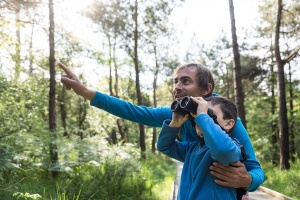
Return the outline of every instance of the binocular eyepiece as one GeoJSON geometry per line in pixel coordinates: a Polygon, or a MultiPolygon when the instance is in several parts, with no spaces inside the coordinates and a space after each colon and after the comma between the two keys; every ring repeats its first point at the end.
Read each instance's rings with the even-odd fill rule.
{"type": "Polygon", "coordinates": [[[181,115],[185,115],[191,113],[196,114],[197,112],[197,110],[198,104],[193,101],[190,97],[186,96],[180,101],[178,100],[173,101],[172,105],[171,103],[171,108],[172,112],[174,112],[181,115]]]}

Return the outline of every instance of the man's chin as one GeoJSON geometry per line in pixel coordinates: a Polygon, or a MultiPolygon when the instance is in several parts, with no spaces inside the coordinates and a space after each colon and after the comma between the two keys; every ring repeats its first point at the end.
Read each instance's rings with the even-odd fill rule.
{"type": "Polygon", "coordinates": [[[181,97],[178,96],[176,97],[175,98],[175,99],[180,101],[186,96],[179,96],[181,97]]]}

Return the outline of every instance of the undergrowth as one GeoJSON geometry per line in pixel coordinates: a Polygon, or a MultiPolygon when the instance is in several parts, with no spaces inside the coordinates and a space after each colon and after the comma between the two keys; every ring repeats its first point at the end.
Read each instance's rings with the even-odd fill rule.
{"type": "Polygon", "coordinates": [[[300,167],[299,169],[300,163],[300,159],[298,159],[293,163],[291,163],[291,166],[289,170],[287,170],[281,171],[279,166],[275,166],[269,163],[263,163],[263,169],[265,173],[267,178],[263,185],[263,186],[283,194],[296,200],[300,200],[300,167]]]}
{"type": "MultiPolygon", "coordinates": [[[[133,157],[123,158],[121,159],[116,156],[110,156],[104,159],[100,163],[95,161],[71,167],[66,171],[60,172],[59,178],[50,178],[50,176],[23,174],[19,171],[18,178],[5,183],[1,181],[0,196],[1,200],[43,199],[50,200],[110,200],[120,199],[129,200],[165,200],[170,198],[171,190],[175,175],[176,164],[162,154],[152,154],[145,160],[141,160],[133,157]]],[[[40,169],[35,170],[40,171],[40,169]]]]}

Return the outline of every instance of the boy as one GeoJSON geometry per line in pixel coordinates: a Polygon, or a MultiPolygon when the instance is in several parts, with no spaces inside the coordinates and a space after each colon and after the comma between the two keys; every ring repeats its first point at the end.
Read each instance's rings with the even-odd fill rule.
{"type": "Polygon", "coordinates": [[[173,111],[172,120],[165,120],[160,133],[157,144],[158,150],[170,157],[185,163],[184,164],[177,199],[224,199],[228,200],[232,199],[236,200],[237,198],[236,190],[234,188],[224,187],[219,185],[214,182],[214,177],[210,174],[209,165],[210,167],[215,160],[226,166],[230,165],[230,163],[242,160],[242,154],[238,143],[230,137],[229,133],[233,128],[237,119],[237,108],[232,102],[222,97],[213,96],[215,97],[209,97],[205,100],[201,97],[189,97],[198,105],[196,114],[191,114],[195,119],[197,135],[199,136],[198,141],[190,142],[179,142],[175,140],[183,123],[189,118],[189,114],[183,116],[174,112],[173,111]],[[210,108],[213,112],[208,114],[208,108],[210,108]]]}

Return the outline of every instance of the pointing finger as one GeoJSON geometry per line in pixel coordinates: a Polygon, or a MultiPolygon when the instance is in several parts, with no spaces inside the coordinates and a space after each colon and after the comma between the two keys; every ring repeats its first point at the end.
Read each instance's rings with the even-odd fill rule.
{"type": "Polygon", "coordinates": [[[58,63],[58,65],[59,65],[61,69],[63,69],[66,74],[69,75],[74,76],[75,74],[63,64],[62,63],[58,63]]]}

